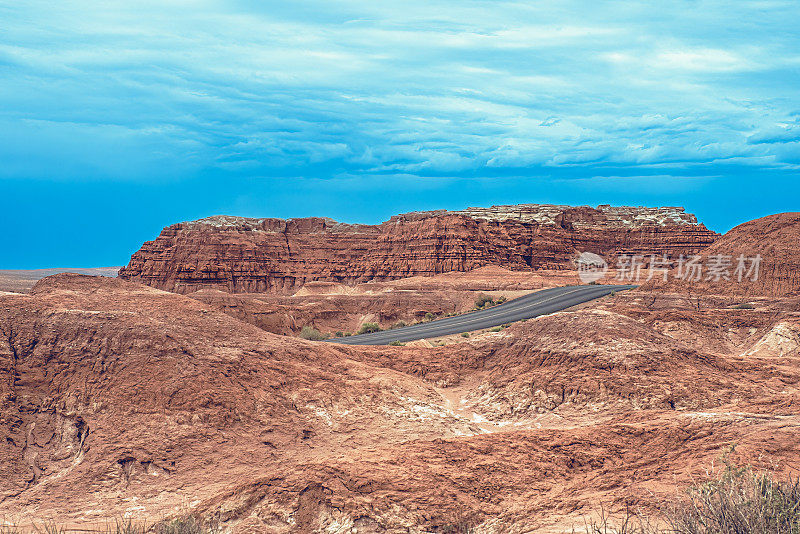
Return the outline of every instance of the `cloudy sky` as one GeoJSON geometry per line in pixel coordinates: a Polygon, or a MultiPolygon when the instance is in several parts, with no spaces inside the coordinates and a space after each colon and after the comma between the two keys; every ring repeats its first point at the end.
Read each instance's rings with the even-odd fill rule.
{"type": "Polygon", "coordinates": [[[800,33],[798,0],[767,0],[646,2],[567,0],[526,2],[482,1],[205,1],[0,2],[0,196],[3,200],[0,268],[119,265],[166,224],[219,213],[253,216],[330,216],[346,222],[379,222],[400,211],[525,202],[591,204],[684,205],[718,232],[765,213],[800,209],[800,33]]]}

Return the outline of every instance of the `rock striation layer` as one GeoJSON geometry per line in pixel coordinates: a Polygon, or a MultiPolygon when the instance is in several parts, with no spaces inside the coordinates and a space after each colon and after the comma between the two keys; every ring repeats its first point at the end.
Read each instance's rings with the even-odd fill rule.
{"type": "Polygon", "coordinates": [[[596,208],[530,204],[450,211],[416,212],[395,216],[380,225],[346,225],[326,218],[264,219],[218,216],[167,226],[156,239],[145,243],[120,272],[120,277],[182,294],[209,288],[231,292],[290,292],[310,281],[326,281],[350,284],[368,281],[384,281],[413,276],[428,276],[451,271],[467,271],[487,265],[498,265],[512,270],[569,269],[580,252],[589,251],[611,259],[620,254],[665,254],[671,257],[695,253],[712,243],[718,237],[681,208],[614,207],[602,205],[596,208]]]}

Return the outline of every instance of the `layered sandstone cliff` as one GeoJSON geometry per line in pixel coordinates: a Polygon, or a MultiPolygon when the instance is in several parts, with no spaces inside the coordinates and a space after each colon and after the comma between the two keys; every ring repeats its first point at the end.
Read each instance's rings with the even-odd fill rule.
{"type": "Polygon", "coordinates": [[[219,216],[167,226],[154,241],[146,242],[119,273],[122,278],[142,282],[161,289],[184,293],[210,288],[232,292],[290,292],[310,281],[328,281],[344,283],[390,280],[412,276],[427,276],[450,271],[468,271],[491,263],[513,270],[568,269],[579,252],[590,251],[611,259],[620,253],[676,256],[694,253],[711,244],[717,236],[681,208],[601,207],[594,208],[545,205],[479,207],[460,211],[417,212],[395,216],[380,225],[349,225],[322,218],[280,220],[219,216]]]}

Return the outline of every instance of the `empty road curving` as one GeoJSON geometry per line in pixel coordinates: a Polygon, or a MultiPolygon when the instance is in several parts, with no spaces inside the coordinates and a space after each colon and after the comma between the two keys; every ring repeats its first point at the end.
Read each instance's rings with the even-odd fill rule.
{"type": "Polygon", "coordinates": [[[556,312],[609,294],[613,292],[631,289],[637,287],[632,285],[586,285],[584,286],[569,286],[546,289],[517,298],[487,309],[470,312],[456,316],[444,318],[420,324],[390,330],[327,340],[330,342],[355,345],[385,345],[394,342],[404,342],[449,335],[495,327],[500,325],[556,312]]]}

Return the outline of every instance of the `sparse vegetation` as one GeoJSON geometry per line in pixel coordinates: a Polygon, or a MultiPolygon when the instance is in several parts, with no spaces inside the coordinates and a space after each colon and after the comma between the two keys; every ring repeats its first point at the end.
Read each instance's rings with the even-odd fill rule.
{"type": "Polygon", "coordinates": [[[755,307],[753,304],[749,303],[740,303],[733,308],[738,309],[754,309],[755,307]]]}
{"type": "Polygon", "coordinates": [[[335,333],[335,337],[340,338],[344,336],[344,333],[342,331],[338,331],[336,332],[335,333]]]}
{"type": "Polygon", "coordinates": [[[427,312],[424,317],[426,321],[431,321],[435,319],[436,317],[436,315],[430,312],[427,312]]]}
{"type": "Polygon", "coordinates": [[[379,323],[367,322],[362,325],[358,331],[358,334],[362,334],[371,333],[382,331],[382,330],[378,324],[379,323]]]}
{"type": "Polygon", "coordinates": [[[396,340],[389,343],[390,346],[404,346],[407,344],[400,341],[396,340]]]}
{"type": "Polygon", "coordinates": [[[303,326],[299,335],[300,338],[308,340],[313,340],[318,341],[322,340],[327,339],[328,336],[322,333],[318,330],[310,326],[303,326]]]}
{"type": "Polygon", "coordinates": [[[474,309],[478,310],[493,306],[495,305],[495,301],[488,295],[484,294],[480,294],[476,300],[475,299],[475,304],[474,309]]]}
{"type": "Polygon", "coordinates": [[[350,332],[344,332],[343,337],[347,337],[352,336],[352,333],[350,332]]]}
{"type": "Polygon", "coordinates": [[[503,330],[503,327],[501,326],[497,326],[490,329],[489,328],[489,332],[499,332],[503,330]]]}
{"type": "MultiPolygon", "coordinates": [[[[149,524],[135,521],[129,518],[118,519],[108,525],[88,530],[82,530],[81,532],[100,534],[216,534],[220,531],[216,524],[190,516],[185,518],[167,520],[154,524],[149,524]]],[[[58,525],[54,520],[40,525],[34,524],[31,530],[24,531],[13,525],[0,525],[0,534],[49,534],[65,534],[77,531],[58,525]]]]}
{"type": "Polygon", "coordinates": [[[658,531],[650,527],[647,518],[638,514],[633,514],[628,507],[619,521],[616,521],[614,517],[608,514],[601,508],[600,517],[596,520],[592,520],[585,523],[585,530],[587,534],[656,534],[658,531]]]}
{"type": "Polygon", "coordinates": [[[401,320],[399,320],[391,326],[390,325],[390,329],[402,328],[403,327],[407,326],[407,324],[405,321],[401,320]]]}
{"type": "Polygon", "coordinates": [[[465,338],[469,338],[470,336],[471,335],[467,332],[463,332],[462,334],[461,332],[461,337],[465,338]]]}
{"type": "MultiPolygon", "coordinates": [[[[651,517],[628,508],[617,518],[602,508],[599,517],[584,522],[585,534],[800,534],[800,479],[788,478],[778,479],[771,473],[737,466],[723,458],[725,468],[716,478],[690,487],[684,496],[671,503],[665,503],[659,516],[651,517]]],[[[104,527],[85,531],[100,534],[216,534],[221,531],[216,524],[190,516],[184,518],[167,520],[154,524],[139,523],[131,519],[120,519],[104,527]]],[[[440,532],[462,533],[475,532],[474,522],[460,520],[440,528],[440,532]]],[[[35,526],[31,532],[38,534],[65,534],[69,531],[54,522],[35,526]]],[[[0,534],[23,534],[22,530],[12,525],[2,525],[0,534]]]]}
{"type": "Polygon", "coordinates": [[[507,300],[505,296],[500,296],[496,301],[488,295],[482,293],[475,301],[474,309],[479,310],[489,308],[503,303],[507,300]]]}
{"type": "Polygon", "coordinates": [[[586,534],[665,534],[669,533],[692,534],[800,534],[800,479],[786,478],[777,480],[771,473],[755,470],[750,467],[738,467],[724,459],[726,467],[717,478],[692,487],[688,491],[686,497],[664,507],[662,516],[657,522],[640,514],[633,514],[628,510],[617,524],[603,512],[599,520],[586,524],[586,534]],[[652,526],[657,523],[664,526],[652,526]]]}
{"type": "MultiPolygon", "coordinates": [[[[216,534],[219,530],[215,525],[202,521],[190,516],[190,517],[182,519],[177,519],[170,521],[165,521],[158,524],[151,530],[156,534],[216,534]]],[[[128,534],[126,533],[118,533],[121,534],[128,534]]]]}

